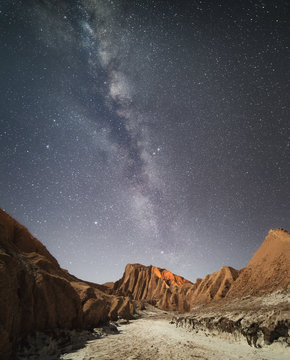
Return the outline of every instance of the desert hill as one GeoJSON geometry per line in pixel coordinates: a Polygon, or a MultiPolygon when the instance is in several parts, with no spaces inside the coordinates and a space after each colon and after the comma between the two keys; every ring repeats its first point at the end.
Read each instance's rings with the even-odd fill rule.
{"type": "Polygon", "coordinates": [[[266,238],[260,247],[253,256],[249,263],[245,268],[241,270],[239,276],[230,290],[227,297],[238,297],[248,295],[259,295],[268,294],[280,289],[287,289],[290,283],[290,233],[282,229],[276,229],[274,230],[270,230],[266,238]]]}
{"type": "Polygon", "coordinates": [[[30,234],[28,230],[0,209],[0,359],[7,360],[11,355],[19,340],[38,331],[44,331],[56,329],[89,329],[96,326],[101,322],[110,319],[116,319],[118,315],[129,318],[134,311],[134,305],[130,299],[120,296],[110,295],[111,291],[107,287],[82,281],[71,275],[60,267],[56,260],[39,241],[30,234]]]}

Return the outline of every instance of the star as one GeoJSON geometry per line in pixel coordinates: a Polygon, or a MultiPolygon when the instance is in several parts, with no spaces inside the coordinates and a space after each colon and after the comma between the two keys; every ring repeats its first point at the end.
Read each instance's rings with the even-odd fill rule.
{"type": "Polygon", "coordinates": [[[0,2],[0,65],[1,79],[0,116],[1,206],[39,238],[63,266],[76,276],[95,282],[106,282],[121,276],[126,263],[136,262],[164,267],[191,280],[216,270],[222,264],[240,268],[244,267],[270,228],[277,227],[290,228],[288,213],[289,183],[289,101],[290,57],[288,20],[290,16],[287,2],[257,4],[253,1],[235,2],[213,2],[209,8],[205,2],[172,2],[167,7],[161,2],[68,1],[52,2],[31,0],[28,5],[24,0],[19,7],[8,1],[0,2]],[[209,31],[208,18],[209,12],[216,31],[209,31]],[[79,267],[80,252],[85,265],[79,267]]]}

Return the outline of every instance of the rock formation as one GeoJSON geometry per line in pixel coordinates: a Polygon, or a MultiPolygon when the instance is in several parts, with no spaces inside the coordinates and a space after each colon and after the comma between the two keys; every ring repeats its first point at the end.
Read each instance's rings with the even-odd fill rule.
{"type": "Polygon", "coordinates": [[[221,300],[227,301],[228,299],[237,298],[248,295],[257,295],[268,294],[280,289],[287,289],[290,283],[290,235],[287,231],[281,229],[271,230],[263,243],[246,267],[239,271],[229,267],[225,266],[215,273],[208,275],[203,279],[197,279],[196,283],[193,283],[164,269],[160,269],[154,266],[145,266],[138,264],[127,264],[123,277],[115,283],[114,290],[119,291],[120,294],[128,296],[135,300],[143,300],[155,305],[163,310],[172,311],[188,311],[198,305],[211,303],[221,300]]]}
{"type": "Polygon", "coordinates": [[[108,319],[115,319],[119,316],[129,318],[134,311],[134,305],[129,298],[113,295],[111,290],[107,287],[82,281],[71,275],[60,267],[56,260],[39,241],[30,234],[26,228],[22,226],[0,209],[0,359],[6,360],[11,357],[13,349],[17,346],[17,342],[36,331],[44,331],[56,329],[89,329],[108,319]]]}
{"type": "Polygon", "coordinates": [[[269,230],[268,235],[263,243],[253,256],[249,263],[245,268],[241,270],[238,278],[233,285],[228,293],[228,297],[239,297],[247,295],[261,295],[271,293],[279,289],[287,289],[290,283],[290,233],[282,229],[269,230]]]}
{"type": "Polygon", "coordinates": [[[194,306],[192,305],[207,303],[211,301],[217,300],[225,298],[229,290],[238,277],[239,275],[239,271],[231,267],[225,266],[218,271],[212,274],[207,275],[204,279],[197,282],[197,286],[191,299],[190,300],[190,307],[194,306]]]}
{"type": "Polygon", "coordinates": [[[188,303],[183,299],[188,295],[188,290],[191,290],[194,285],[189,281],[181,277],[174,274],[167,270],[158,268],[154,266],[144,266],[140,264],[127,264],[123,277],[115,283],[114,290],[118,291],[119,293],[130,297],[135,300],[144,300],[162,309],[170,310],[189,311],[188,303]]]}
{"type": "Polygon", "coordinates": [[[115,283],[114,288],[118,292],[135,300],[142,300],[154,305],[163,310],[172,311],[179,311],[183,312],[188,311],[196,304],[205,303],[225,297],[232,284],[238,276],[238,271],[230,267],[224,267],[212,274],[208,275],[203,279],[198,279],[195,284],[179,276],[174,274],[167,270],[158,268],[154,266],[146,266],[138,264],[127,264],[123,277],[115,283]]]}
{"type": "Polygon", "coordinates": [[[213,336],[218,335],[228,339],[238,339],[247,343],[251,346],[259,348],[276,342],[284,348],[289,348],[290,340],[288,333],[290,329],[290,323],[289,319],[290,311],[289,305],[290,295],[286,290],[279,290],[264,296],[248,296],[237,299],[229,299],[223,302],[212,302],[210,306],[196,308],[186,315],[173,316],[171,323],[197,333],[201,331],[208,336],[213,336]]]}
{"type": "MultiPolygon", "coordinates": [[[[227,266],[193,283],[167,270],[152,266],[145,266],[138,264],[127,264],[123,277],[118,282],[99,285],[80,280],[61,268],[56,260],[39,241],[30,234],[28,230],[0,209],[0,360],[10,359],[19,341],[38,331],[50,331],[62,329],[90,329],[110,319],[114,320],[119,316],[129,319],[134,312],[136,302],[147,302],[167,311],[180,311],[185,312],[204,304],[226,304],[243,298],[247,295],[259,295],[270,294],[277,290],[289,290],[290,278],[290,234],[283,229],[270,230],[269,234],[262,245],[245,268],[239,271],[227,266]]],[[[265,327],[265,340],[269,331],[275,339],[288,325],[277,323],[279,328],[265,327]]],[[[222,327],[226,321],[221,320],[222,327]]]]}

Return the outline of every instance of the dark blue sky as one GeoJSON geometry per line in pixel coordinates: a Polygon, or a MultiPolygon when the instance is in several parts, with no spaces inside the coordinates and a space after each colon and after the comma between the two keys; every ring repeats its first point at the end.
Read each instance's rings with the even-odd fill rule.
{"type": "Polygon", "coordinates": [[[165,267],[191,280],[217,270],[225,264],[240,268],[246,265],[254,251],[259,247],[270,228],[283,227],[290,229],[289,211],[290,143],[289,121],[290,47],[290,1],[196,1],[186,2],[166,1],[38,1],[2,1],[0,5],[0,185],[0,206],[24,225],[43,242],[64,268],[84,279],[100,282],[119,279],[127,262],[137,262],[165,267]]]}

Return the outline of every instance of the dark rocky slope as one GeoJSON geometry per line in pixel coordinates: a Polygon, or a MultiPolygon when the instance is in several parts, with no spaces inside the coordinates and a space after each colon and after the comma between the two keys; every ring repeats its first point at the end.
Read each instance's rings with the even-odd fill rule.
{"type": "Polygon", "coordinates": [[[251,346],[259,348],[274,343],[278,343],[284,347],[289,349],[290,345],[290,339],[289,335],[290,327],[290,293],[286,290],[280,290],[264,296],[247,296],[240,299],[228,299],[228,301],[216,302],[212,303],[208,306],[194,308],[191,312],[185,315],[181,315],[173,316],[171,323],[176,325],[176,327],[182,327],[194,332],[203,332],[209,336],[213,336],[217,335],[228,338],[245,341],[251,346]]]}
{"type": "Polygon", "coordinates": [[[37,331],[46,331],[56,329],[90,329],[109,319],[115,319],[119,316],[129,318],[134,312],[134,305],[129,298],[113,295],[112,291],[107,287],[82,281],[71,275],[60,267],[56,260],[39,241],[30,234],[28,230],[0,209],[0,359],[6,360],[10,358],[20,340],[37,331]]]}

